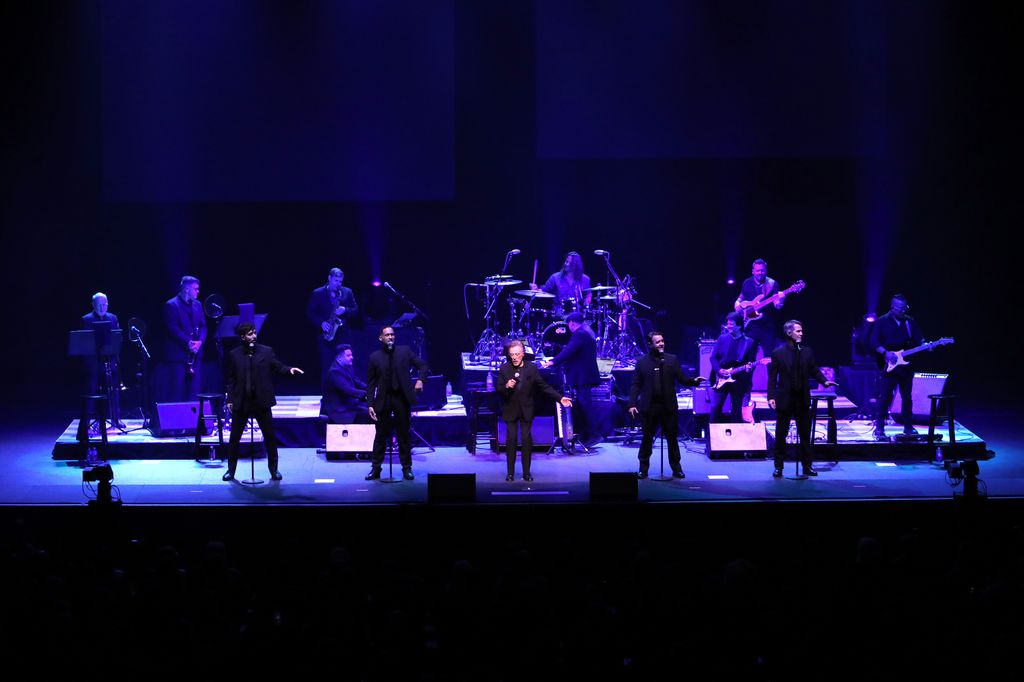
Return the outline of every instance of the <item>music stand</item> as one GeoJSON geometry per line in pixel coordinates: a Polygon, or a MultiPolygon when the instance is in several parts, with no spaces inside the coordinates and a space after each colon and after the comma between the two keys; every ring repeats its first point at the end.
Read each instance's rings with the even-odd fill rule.
{"type": "Polygon", "coordinates": [[[120,420],[119,397],[112,385],[113,377],[110,360],[119,356],[123,338],[123,330],[113,328],[112,321],[91,322],[91,329],[69,331],[68,356],[96,359],[98,370],[102,371],[104,391],[108,400],[108,416],[113,428],[126,432],[118,424],[120,420]]]}

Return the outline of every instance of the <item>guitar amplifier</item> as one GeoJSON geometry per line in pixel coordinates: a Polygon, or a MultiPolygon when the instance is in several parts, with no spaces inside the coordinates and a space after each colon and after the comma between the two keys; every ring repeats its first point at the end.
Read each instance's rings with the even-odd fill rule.
{"type": "MultiPolygon", "coordinates": [[[[915,373],[912,389],[913,414],[915,418],[920,417],[927,418],[930,414],[931,401],[927,399],[929,395],[942,393],[949,374],[915,373]]],[[[902,399],[899,390],[896,390],[889,412],[896,418],[900,415],[902,407],[902,399]]]]}
{"type": "Polygon", "coordinates": [[[343,453],[368,453],[372,452],[376,429],[375,424],[328,424],[326,428],[326,459],[339,459],[343,453]]]}
{"type": "MultiPolygon", "coordinates": [[[[154,412],[149,429],[154,437],[160,438],[177,437],[192,437],[196,436],[199,404],[197,400],[187,402],[178,402],[156,403],[154,412]]],[[[201,435],[208,435],[209,427],[204,419],[201,435]]]]}

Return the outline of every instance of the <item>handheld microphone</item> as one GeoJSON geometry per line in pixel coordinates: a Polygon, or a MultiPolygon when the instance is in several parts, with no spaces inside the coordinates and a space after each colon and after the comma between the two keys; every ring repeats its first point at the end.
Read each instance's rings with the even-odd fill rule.
{"type": "Polygon", "coordinates": [[[248,345],[247,350],[247,354],[251,356],[254,355],[255,348],[255,342],[250,342],[248,345]]]}
{"type": "Polygon", "coordinates": [[[509,255],[517,255],[521,253],[521,249],[513,249],[508,252],[509,255]]]}
{"type": "Polygon", "coordinates": [[[602,256],[607,256],[611,254],[607,251],[598,249],[593,252],[595,255],[602,256]]]}
{"type": "Polygon", "coordinates": [[[519,382],[520,372],[516,371],[512,378],[516,382],[517,386],[519,382]]]}

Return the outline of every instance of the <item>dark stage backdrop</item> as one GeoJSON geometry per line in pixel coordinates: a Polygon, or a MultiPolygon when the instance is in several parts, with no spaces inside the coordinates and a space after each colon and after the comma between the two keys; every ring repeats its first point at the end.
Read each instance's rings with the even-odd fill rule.
{"type": "Polygon", "coordinates": [[[782,284],[804,278],[808,289],[788,302],[785,313],[801,319],[823,364],[848,364],[851,331],[866,311],[884,309],[888,292],[904,291],[928,336],[955,335],[957,343],[921,360],[921,369],[952,372],[957,389],[975,395],[1016,388],[1003,374],[979,371],[1004,306],[1002,276],[1017,254],[994,236],[1016,224],[1020,204],[1005,139],[1011,138],[1009,29],[991,6],[949,2],[478,2],[466,0],[362,2],[36,2],[3,9],[3,265],[8,301],[6,399],[49,398],[61,406],[75,403],[76,367],[64,358],[66,333],[101,289],[121,319],[141,315],[159,346],[161,307],[185,272],[202,278],[202,294],[221,293],[231,303],[251,301],[271,317],[261,337],[286,361],[313,371],[304,379],[281,383],[281,392],[317,392],[315,335],[303,316],[308,294],[338,264],[370,313],[401,313],[370,281],[389,281],[428,313],[431,364],[452,377],[481,326],[464,315],[463,285],[499,271],[506,250],[520,248],[511,273],[528,281],[535,257],[545,278],[571,248],[583,252],[587,271],[601,282],[606,275],[594,249],[608,249],[620,274],[631,273],[673,348],[694,362],[697,332],[713,330],[730,305],[754,257],[764,257],[782,284]]]}

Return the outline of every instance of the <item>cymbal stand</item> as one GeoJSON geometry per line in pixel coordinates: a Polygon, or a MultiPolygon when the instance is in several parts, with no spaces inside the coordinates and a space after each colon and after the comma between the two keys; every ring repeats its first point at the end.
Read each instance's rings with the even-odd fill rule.
{"type": "Polygon", "coordinates": [[[471,356],[472,362],[477,362],[486,356],[488,365],[493,365],[496,355],[500,357],[500,351],[495,352],[501,345],[501,337],[494,328],[497,316],[494,312],[495,305],[501,293],[502,286],[495,285],[486,287],[486,293],[487,309],[484,315],[485,327],[477,343],[471,356]]]}

